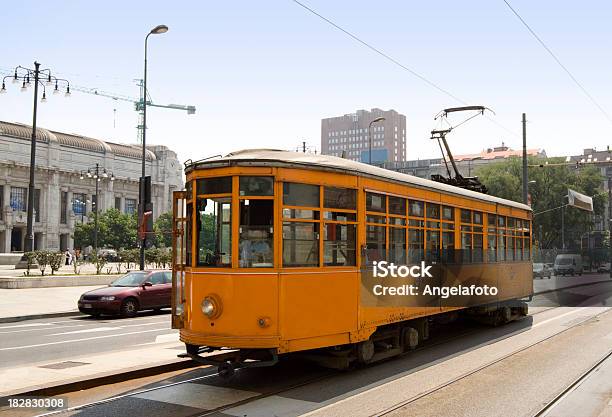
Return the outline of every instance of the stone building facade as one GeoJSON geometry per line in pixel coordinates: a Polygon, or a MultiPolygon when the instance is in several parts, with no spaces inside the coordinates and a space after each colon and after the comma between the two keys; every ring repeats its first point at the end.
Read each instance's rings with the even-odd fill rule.
{"type": "MultiPolygon", "coordinates": [[[[37,141],[34,200],[35,220],[34,224],[35,248],[40,249],[58,250],[73,249],[73,234],[76,222],[89,222],[94,204],[99,204],[100,214],[111,207],[126,213],[137,212],[139,179],[141,171],[142,147],[106,142],[98,139],[37,128],[37,141]],[[100,175],[98,196],[95,192],[96,179],[87,176],[87,171],[92,172],[98,163],[100,175]]],[[[0,253],[23,251],[26,232],[27,204],[32,126],[0,121],[0,253]]],[[[148,146],[146,154],[146,173],[152,177],[152,195],[154,218],[171,210],[172,191],[184,189],[183,170],[175,152],[164,146],[148,146]]]]}

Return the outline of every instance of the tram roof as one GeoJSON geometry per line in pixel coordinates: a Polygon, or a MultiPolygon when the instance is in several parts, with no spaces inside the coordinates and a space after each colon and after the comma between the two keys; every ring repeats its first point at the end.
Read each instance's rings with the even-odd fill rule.
{"type": "Polygon", "coordinates": [[[477,200],[500,204],[530,211],[530,207],[524,204],[477,192],[390,170],[334,156],[269,149],[248,149],[230,153],[224,156],[221,155],[198,161],[186,161],[184,171],[189,172],[194,169],[203,169],[237,165],[248,166],[281,166],[308,169],[325,170],[346,173],[354,175],[372,177],[410,185],[421,188],[434,189],[445,193],[458,195],[477,200]]]}

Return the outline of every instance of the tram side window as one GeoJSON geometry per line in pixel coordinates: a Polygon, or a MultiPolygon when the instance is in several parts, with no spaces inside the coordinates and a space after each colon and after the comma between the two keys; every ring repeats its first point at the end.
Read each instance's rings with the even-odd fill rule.
{"type": "Polygon", "coordinates": [[[487,232],[488,233],[487,240],[487,244],[488,262],[496,262],[496,216],[493,214],[487,214],[488,223],[488,227],[487,232]]]}
{"type": "Polygon", "coordinates": [[[367,251],[365,260],[369,264],[374,261],[386,261],[386,227],[367,224],[366,227],[366,243],[367,251]]]}
{"type": "Polygon", "coordinates": [[[307,184],[284,182],[283,187],[283,204],[287,206],[308,207],[313,209],[298,209],[283,207],[282,254],[282,262],[284,267],[319,267],[320,211],[320,186],[307,184]]]}
{"type": "Polygon", "coordinates": [[[285,221],[283,224],[283,267],[315,267],[319,266],[319,222],[309,222],[285,221]]]}
{"type": "Polygon", "coordinates": [[[274,196],[273,184],[274,185],[273,177],[257,176],[241,176],[239,179],[239,196],[274,196]]]}
{"type": "Polygon", "coordinates": [[[324,186],[323,204],[324,208],[323,217],[323,249],[324,257],[323,262],[325,266],[356,266],[356,246],[357,242],[356,235],[357,224],[356,213],[357,204],[356,202],[357,190],[346,188],[324,186]],[[329,208],[339,211],[325,210],[329,208]]]}
{"type": "Polygon", "coordinates": [[[197,240],[198,244],[197,261],[197,266],[220,267],[231,267],[231,197],[220,197],[218,198],[198,198],[196,207],[197,211],[196,219],[197,225],[197,240]]]}
{"type": "Polygon", "coordinates": [[[240,201],[239,251],[239,263],[240,267],[273,267],[273,200],[245,199],[240,201]]]}
{"type": "Polygon", "coordinates": [[[283,185],[283,204],[289,206],[316,207],[320,207],[320,202],[319,197],[320,193],[319,186],[306,184],[284,182],[283,185]]]}

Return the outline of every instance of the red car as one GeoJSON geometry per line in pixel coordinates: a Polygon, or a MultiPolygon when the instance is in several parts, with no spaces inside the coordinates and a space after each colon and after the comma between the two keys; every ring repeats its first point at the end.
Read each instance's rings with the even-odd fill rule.
{"type": "Polygon", "coordinates": [[[157,310],[171,306],[172,277],[170,271],[132,271],[121,277],[108,286],[83,293],[78,302],[78,308],[83,313],[95,316],[103,314],[120,314],[125,317],[134,317],[138,311],[150,309],[157,310]]]}

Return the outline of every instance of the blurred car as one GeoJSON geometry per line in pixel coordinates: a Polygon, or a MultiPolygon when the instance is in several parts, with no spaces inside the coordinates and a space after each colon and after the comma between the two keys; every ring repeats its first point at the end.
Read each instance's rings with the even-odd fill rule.
{"type": "Polygon", "coordinates": [[[117,251],[113,249],[99,249],[98,252],[98,256],[103,257],[108,262],[115,262],[119,261],[119,257],[117,251]]]}
{"type": "Polygon", "coordinates": [[[171,271],[148,270],[150,271],[133,271],[126,274],[116,280],[108,286],[83,293],[77,303],[80,312],[94,316],[98,316],[102,314],[119,314],[125,317],[134,317],[138,311],[151,309],[156,310],[163,308],[170,307],[172,284],[171,271]]]}
{"type": "Polygon", "coordinates": [[[569,275],[573,276],[577,273],[580,277],[583,273],[583,269],[582,256],[579,254],[560,254],[556,256],[554,264],[554,273],[556,276],[563,275],[561,276],[569,275]]]}
{"type": "Polygon", "coordinates": [[[541,279],[546,278],[550,279],[552,274],[552,269],[548,267],[548,265],[544,263],[533,263],[533,278],[539,278],[541,279]]]}
{"type": "Polygon", "coordinates": [[[609,263],[604,263],[600,265],[597,270],[598,273],[603,273],[610,272],[611,264],[609,263]]]}

